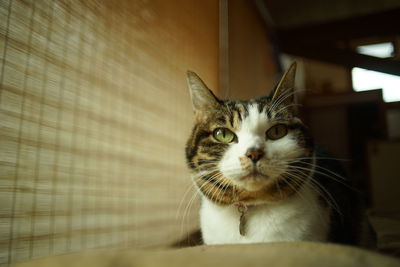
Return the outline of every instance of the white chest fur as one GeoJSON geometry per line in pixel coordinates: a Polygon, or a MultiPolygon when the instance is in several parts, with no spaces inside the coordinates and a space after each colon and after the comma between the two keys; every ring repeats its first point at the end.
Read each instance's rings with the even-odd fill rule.
{"type": "Polygon", "coordinates": [[[287,199],[274,203],[269,203],[251,207],[246,213],[246,233],[243,237],[239,232],[240,214],[238,210],[234,205],[228,206],[221,206],[215,204],[204,197],[200,212],[201,228],[205,244],[257,243],[263,242],[286,241],[326,241],[329,228],[329,210],[321,206],[318,202],[317,193],[306,186],[303,186],[299,193],[287,199]]]}

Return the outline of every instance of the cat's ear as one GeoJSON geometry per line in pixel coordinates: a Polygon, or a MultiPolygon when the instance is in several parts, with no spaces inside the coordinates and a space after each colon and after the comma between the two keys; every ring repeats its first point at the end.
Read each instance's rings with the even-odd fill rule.
{"type": "Polygon", "coordinates": [[[295,83],[296,67],[296,62],[293,62],[289,68],[284,74],[276,87],[272,92],[270,96],[273,102],[278,101],[285,104],[289,104],[294,102],[294,87],[295,83]]]}
{"type": "Polygon", "coordinates": [[[211,111],[216,109],[220,105],[219,100],[205,84],[197,74],[191,71],[187,71],[187,80],[190,91],[193,106],[195,113],[203,113],[211,111]]]}

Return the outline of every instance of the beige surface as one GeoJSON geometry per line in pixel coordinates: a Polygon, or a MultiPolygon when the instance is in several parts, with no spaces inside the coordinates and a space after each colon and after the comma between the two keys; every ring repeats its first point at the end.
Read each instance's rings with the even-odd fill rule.
{"type": "Polygon", "coordinates": [[[20,267],[41,267],[84,266],[89,267],[94,266],[98,267],[107,266],[119,267],[138,266],[144,267],[157,266],[183,266],[187,267],[196,266],[217,266],[221,267],[250,266],[271,266],[275,267],[286,266],[306,267],[319,266],[329,267],[332,266],[338,266],[342,267],[349,266],[366,267],[371,266],[378,267],[396,267],[400,266],[400,260],[357,248],[327,244],[299,242],[292,242],[290,243],[276,243],[245,245],[215,246],[204,246],[173,250],[106,250],[88,251],[83,253],[59,256],[14,265],[20,267]]]}

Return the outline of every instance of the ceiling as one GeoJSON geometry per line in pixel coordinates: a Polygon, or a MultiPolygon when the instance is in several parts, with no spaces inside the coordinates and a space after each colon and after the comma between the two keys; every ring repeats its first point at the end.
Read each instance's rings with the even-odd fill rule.
{"type": "Polygon", "coordinates": [[[322,23],[377,13],[389,10],[400,8],[400,0],[336,0],[332,1],[310,0],[292,1],[294,0],[261,0],[268,11],[269,11],[272,21],[277,28],[287,28],[296,27],[304,25],[322,23]]]}
{"type": "Polygon", "coordinates": [[[271,39],[276,51],[335,64],[343,65],[347,67],[359,67],[396,75],[400,75],[400,62],[399,58],[400,42],[400,0],[394,0],[346,0],[325,1],[315,0],[292,1],[286,0],[254,0],[257,7],[265,23],[271,39]],[[356,53],[353,45],[361,40],[387,41],[395,43],[395,56],[391,58],[379,58],[356,53]]]}

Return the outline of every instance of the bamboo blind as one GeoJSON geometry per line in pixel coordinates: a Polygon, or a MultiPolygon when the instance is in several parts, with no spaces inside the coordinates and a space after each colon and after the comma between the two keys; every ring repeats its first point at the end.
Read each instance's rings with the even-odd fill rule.
{"type": "Polygon", "coordinates": [[[94,1],[0,0],[0,124],[0,265],[50,255],[98,247],[149,246],[167,244],[182,237],[197,225],[196,208],[189,209],[185,221],[182,217],[187,202],[192,198],[193,190],[184,196],[184,192],[191,185],[184,161],[184,145],[192,124],[191,105],[185,82],[185,71],[189,68],[199,72],[211,87],[216,88],[218,64],[218,2],[211,0],[198,2],[181,0],[170,1],[154,0],[116,1],[94,1]],[[183,203],[177,217],[178,206],[182,199],[183,203]]]}

